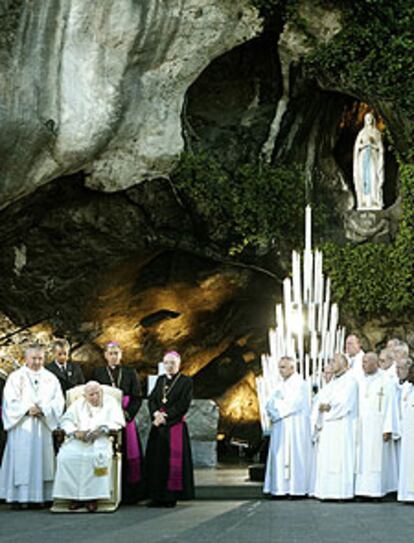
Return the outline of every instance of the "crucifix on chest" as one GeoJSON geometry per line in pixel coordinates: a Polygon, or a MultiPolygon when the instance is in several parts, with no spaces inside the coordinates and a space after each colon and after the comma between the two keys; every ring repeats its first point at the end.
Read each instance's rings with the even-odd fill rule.
{"type": "Polygon", "coordinates": [[[379,405],[378,407],[380,413],[382,410],[382,401],[384,397],[384,393],[382,385],[378,394],[379,405]]]}

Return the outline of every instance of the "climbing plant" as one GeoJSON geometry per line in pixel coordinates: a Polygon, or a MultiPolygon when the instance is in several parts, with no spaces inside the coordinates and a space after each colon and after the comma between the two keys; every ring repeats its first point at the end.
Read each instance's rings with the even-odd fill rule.
{"type": "Polygon", "coordinates": [[[302,227],[305,198],[305,185],[303,172],[296,166],[280,166],[274,167],[260,162],[240,164],[235,170],[229,171],[216,159],[204,153],[184,153],[178,166],[172,176],[173,183],[187,204],[187,208],[192,210],[196,220],[203,223],[210,238],[226,243],[228,254],[239,254],[246,250],[267,251],[272,246],[287,246],[296,245],[302,241],[302,227]]]}
{"type": "Polygon", "coordinates": [[[322,248],[325,256],[325,268],[332,280],[333,291],[335,298],[345,310],[357,316],[366,315],[379,316],[384,313],[390,313],[396,315],[414,311],[414,165],[402,165],[400,169],[400,176],[402,203],[402,215],[396,239],[393,244],[368,243],[359,245],[348,244],[340,246],[334,243],[325,243],[322,248]]]}

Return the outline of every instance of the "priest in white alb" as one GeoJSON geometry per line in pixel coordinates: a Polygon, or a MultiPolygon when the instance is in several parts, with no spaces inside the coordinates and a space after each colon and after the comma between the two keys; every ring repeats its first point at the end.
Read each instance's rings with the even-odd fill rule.
{"type": "Polygon", "coordinates": [[[126,424],[121,404],[108,393],[104,393],[104,387],[95,381],[91,381],[84,386],[84,394],[70,405],[61,420],[61,429],[65,432],[66,438],[58,453],[57,460],[57,469],[53,494],[54,498],[69,500],[69,510],[75,510],[85,507],[90,512],[96,512],[98,504],[97,500],[110,498],[111,488],[111,472],[112,444],[109,438],[110,431],[121,429],[126,424]]]}
{"type": "Polygon", "coordinates": [[[396,368],[396,362],[394,358],[394,352],[392,348],[387,348],[380,351],[378,359],[379,367],[383,372],[386,377],[394,384],[398,383],[398,378],[396,368]]]}
{"type": "Polygon", "coordinates": [[[29,503],[41,505],[51,500],[55,465],[52,432],[57,426],[64,407],[64,399],[58,379],[43,367],[45,356],[44,347],[37,345],[30,345],[25,352],[25,365],[11,373],[6,382],[3,397],[3,417],[4,427],[7,432],[7,442],[0,471],[0,498],[18,508],[29,503]]]}
{"type": "Polygon", "coordinates": [[[323,426],[320,433],[316,470],[316,478],[314,494],[319,500],[342,500],[354,498],[355,445],[356,428],[358,407],[358,385],[352,374],[348,369],[348,362],[345,356],[336,353],[331,363],[334,377],[330,384],[329,397],[326,403],[321,403],[319,409],[324,415],[323,426]]]}
{"type": "Polygon", "coordinates": [[[303,496],[307,494],[309,478],[311,441],[310,436],[310,421],[308,391],[305,381],[295,370],[295,361],[288,357],[283,357],[279,362],[279,370],[282,380],[279,386],[273,393],[266,406],[266,410],[271,422],[271,434],[263,492],[275,496],[303,496]]]}
{"type": "Polygon", "coordinates": [[[329,384],[332,382],[333,374],[332,365],[328,363],[325,366],[323,372],[323,386],[315,397],[313,401],[311,413],[311,437],[312,441],[311,456],[311,462],[309,486],[309,495],[314,496],[316,473],[316,469],[319,446],[320,434],[323,427],[324,417],[324,412],[319,411],[319,405],[329,403],[330,393],[330,388],[329,384]]]}
{"type": "Polygon", "coordinates": [[[362,349],[360,339],[356,334],[351,334],[347,336],[345,343],[345,347],[346,357],[348,361],[348,367],[350,372],[358,382],[363,378],[362,360],[365,353],[362,349]]]}
{"type": "Polygon", "coordinates": [[[398,492],[397,497],[398,501],[407,502],[414,502],[414,466],[413,462],[414,454],[414,366],[411,360],[408,358],[408,378],[401,390],[401,425],[400,429],[401,437],[400,463],[398,492]]]}
{"type": "Polygon", "coordinates": [[[397,490],[398,482],[398,453],[396,441],[398,437],[398,414],[396,408],[393,404],[393,396],[395,388],[395,383],[389,379],[388,375],[379,368],[377,353],[369,352],[364,355],[363,362],[364,377],[359,383],[359,410],[357,440],[357,458],[355,488],[355,495],[364,497],[379,498],[397,490]]]}

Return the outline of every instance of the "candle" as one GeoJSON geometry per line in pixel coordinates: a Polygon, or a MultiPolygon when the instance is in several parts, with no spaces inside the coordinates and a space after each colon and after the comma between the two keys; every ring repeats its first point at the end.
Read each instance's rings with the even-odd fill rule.
{"type": "Polygon", "coordinates": [[[305,215],[305,249],[309,251],[311,250],[311,233],[312,225],[311,212],[311,208],[308,204],[308,206],[306,206],[305,215]]]}
{"type": "Polygon", "coordinates": [[[301,299],[301,280],[300,282],[301,269],[300,254],[293,250],[292,255],[292,270],[293,292],[293,299],[295,303],[299,303],[301,299]]]}
{"type": "Polygon", "coordinates": [[[310,364],[309,355],[310,354],[306,353],[305,358],[305,374],[304,376],[305,380],[308,380],[310,376],[310,364]]]}
{"type": "Polygon", "coordinates": [[[288,331],[290,330],[291,322],[291,281],[289,278],[285,278],[283,282],[284,303],[285,315],[285,322],[286,330],[288,331]]]}

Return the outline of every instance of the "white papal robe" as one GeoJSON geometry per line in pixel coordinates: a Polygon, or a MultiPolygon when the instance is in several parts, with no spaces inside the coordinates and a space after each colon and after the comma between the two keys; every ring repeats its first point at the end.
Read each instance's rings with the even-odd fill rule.
{"type": "Polygon", "coordinates": [[[271,434],[263,492],[278,496],[283,495],[305,495],[308,491],[311,440],[310,435],[310,421],[308,391],[306,383],[299,374],[295,373],[282,382],[272,395],[266,407],[267,413],[271,422],[271,434]]]}
{"type": "Polygon", "coordinates": [[[414,456],[414,386],[410,383],[405,383],[401,390],[401,429],[400,427],[401,437],[400,466],[400,473],[397,500],[407,502],[414,502],[414,466],[413,462],[414,456]]]}
{"type": "Polygon", "coordinates": [[[347,371],[339,377],[335,377],[330,383],[330,397],[328,402],[331,407],[330,411],[325,412],[323,426],[320,433],[316,471],[316,479],[314,495],[320,499],[348,499],[354,497],[355,446],[355,441],[358,399],[358,385],[351,372],[347,371]]]}
{"type": "MultiPolygon", "coordinates": [[[[112,444],[108,436],[103,435],[91,443],[80,441],[73,436],[66,439],[59,451],[57,458],[57,469],[53,494],[54,498],[84,501],[99,499],[109,499],[111,491],[111,472],[112,444]]],[[[118,430],[125,425],[125,418],[120,404],[114,397],[104,394],[103,405],[98,407],[91,406],[84,397],[78,399],[68,408],[61,421],[61,428],[69,435],[76,431],[93,431],[103,426],[111,430],[118,430]]]]}
{"type": "Polygon", "coordinates": [[[395,392],[395,386],[389,376],[381,370],[377,370],[374,374],[364,376],[359,385],[359,412],[357,436],[357,459],[355,489],[355,494],[361,496],[380,497],[397,490],[398,482],[398,453],[395,439],[398,435],[398,426],[397,413],[392,399],[395,392]],[[384,443],[383,436],[384,432],[391,434],[391,439],[384,443]]]}
{"type": "Polygon", "coordinates": [[[7,433],[7,442],[0,471],[0,497],[8,502],[32,503],[39,503],[51,500],[55,465],[52,432],[57,427],[59,418],[64,410],[64,399],[58,379],[50,372],[43,368],[36,372],[24,366],[10,374],[5,385],[3,397],[3,416],[4,426],[7,433]],[[28,410],[37,404],[45,415],[39,418],[26,415],[28,410]]]}

